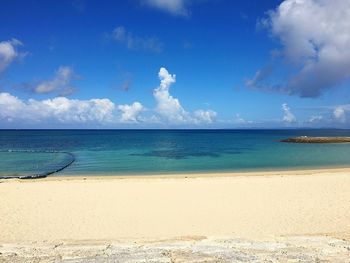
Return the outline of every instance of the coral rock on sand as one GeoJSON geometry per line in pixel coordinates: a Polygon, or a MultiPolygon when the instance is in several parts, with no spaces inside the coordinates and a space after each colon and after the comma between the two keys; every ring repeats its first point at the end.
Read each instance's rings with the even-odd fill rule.
{"type": "Polygon", "coordinates": [[[67,242],[54,244],[48,243],[14,244],[4,244],[0,246],[0,262],[22,263],[23,262],[76,262],[131,262],[135,263],[140,262],[257,262],[348,262],[350,255],[350,242],[330,237],[318,236],[319,237],[305,236],[291,237],[277,238],[276,240],[262,241],[239,239],[220,239],[216,238],[190,239],[182,239],[162,241],[124,242],[67,242]]]}

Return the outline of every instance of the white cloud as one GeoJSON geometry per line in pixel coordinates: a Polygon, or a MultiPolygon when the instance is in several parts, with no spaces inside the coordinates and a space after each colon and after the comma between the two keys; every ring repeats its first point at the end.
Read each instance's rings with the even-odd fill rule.
{"type": "Polygon", "coordinates": [[[288,123],[292,123],[296,122],[296,119],[294,115],[291,111],[289,107],[286,103],[283,103],[282,105],[283,115],[284,113],[283,120],[284,122],[288,123]]]}
{"type": "Polygon", "coordinates": [[[195,122],[199,123],[203,123],[210,124],[214,122],[216,118],[217,114],[215,111],[209,110],[196,110],[194,113],[194,118],[195,122]]]}
{"type": "Polygon", "coordinates": [[[337,121],[344,123],[346,120],[345,110],[342,106],[338,106],[334,109],[333,114],[333,118],[337,121]]]}
{"type": "Polygon", "coordinates": [[[169,91],[170,85],[176,82],[176,76],[169,74],[167,70],[163,66],[160,70],[158,75],[160,80],[160,86],[153,90],[153,94],[157,104],[156,107],[156,112],[169,122],[174,123],[183,123],[188,122],[190,118],[189,113],[184,110],[180,103],[178,99],[170,95],[169,91]]]}
{"type": "Polygon", "coordinates": [[[25,104],[20,100],[16,97],[13,96],[8,93],[0,93],[0,119],[10,121],[19,117],[23,117],[29,113],[27,111],[21,112],[25,107],[25,104]]]}
{"type": "Polygon", "coordinates": [[[188,4],[189,0],[144,0],[143,3],[151,7],[167,12],[173,15],[184,16],[188,16],[189,12],[187,8],[186,9],[186,4],[188,4]]]}
{"type": "Polygon", "coordinates": [[[108,99],[96,99],[86,100],[70,99],[63,97],[57,97],[52,99],[42,100],[38,100],[30,99],[27,101],[22,100],[8,93],[0,93],[0,119],[10,121],[25,121],[44,122],[46,121],[64,123],[105,123],[113,120],[113,112],[116,105],[108,99]]]}
{"type": "MultiPolygon", "coordinates": [[[[145,125],[155,124],[160,125],[164,124],[169,125],[181,126],[208,124],[215,123],[217,114],[215,111],[199,109],[193,112],[187,112],[182,106],[179,100],[171,95],[169,91],[171,84],[175,83],[176,79],[175,75],[170,74],[165,68],[160,68],[159,74],[160,84],[153,92],[156,103],[156,107],[151,110],[147,110],[140,102],[136,102],[129,104],[115,105],[110,99],[93,99],[87,100],[71,99],[61,96],[50,99],[40,100],[31,99],[23,100],[8,93],[0,93],[0,123],[9,122],[20,124],[22,125],[34,123],[69,124],[80,124],[84,123],[95,124],[130,124],[141,123],[145,125]]],[[[69,68],[60,68],[54,80],[45,82],[45,88],[41,88],[40,92],[45,92],[61,90],[69,84],[72,73],[69,68]]]]}
{"type": "Polygon", "coordinates": [[[323,120],[323,116],[319,115],[313,115],[309,118],[308,122],[311,123],[317,123],[323,120]]]}
{"type": "Polygon", "coordinates": [[[236,124],[243,125],[252,124],[253,122],[254,121],[250,121],[245,119],[240,116],[241,115],[237,113],[236,116],[235,120],[234,118],[234,123],[236,124]]]}
{"type": "Polygon", "coordinates": [[[118,108],[122,113],[121,117],[121,121],[124,122],[138,122],[139,120],[139,115],[144,109],[144,108],[141,103],[137,102],[132,103],[134,104],[129,105],[125,104],[126,105],[119,105],[118,108]]]}
{"type": "Polygon", "coordinates": [[[176,74],[171,74],[162,66],[158,74],[160,81],[160,85],[154,89],[153,94],[156,101],[156,106],[155,111],[160,118],[164,122],[171,124],[209,124],[214,122],[217,115],[217,113],[211,110],[205,110],[199,109],[191,113],[186,111],[182,106],[179,99],[173,97],[170,93],[170,86],[176,82],[176,74]]]}
{"type": "Polygon", "coordinates": [[[4,41],[0,42],[0,73],[4,71],[13,61],[19,57],[20,57],[26,54],[23,53],[19,53],[16,48],[16,47],[24,45],[17,39],[11,39],[13,40],[4,41]]]}
{"type": "Polygon", "coordinates": [[[277,37],[280,41],[283,47],[281,55],[294,66],[285,84],[279,85],[284,87],[283,89],[290,94],[294,94],[304,97],[317,97],[324,91],[338,85],[350,77],[350,32],[349,28],[350,20],[350,0],[334,0],[330,1],[322,0],[285,0],[276,9],[269,12],[267,18],[261,23],[268,26],[273,36],[277,37]]]}
{"type": "Polygon", "coordinates": [[[67,95],[71,94],[74,90],[75,89],[72,85],[71,87],[71,82],[76,76],[73,69],[71,67],[67,66],[60,66],[56,72],[55,71],[55,75],[51,80],[47,80],[40,83],[34,88],[34,92],[37,93],[44,94],[46,93],[57,92],[61,95],[67,95]]]}
{"type": "Polygon", "coordinates": [[[153,52],[158,53],[162,52],[163,48],[163,44],[158,38],[154,37],[143,37],[135,35],[131,32],[127,31],[124,26],[119,26],[113,30],[112,37],[115,41],[124,45],[129,49],[132,50],[138,50],[149,51],[153,52]]]}

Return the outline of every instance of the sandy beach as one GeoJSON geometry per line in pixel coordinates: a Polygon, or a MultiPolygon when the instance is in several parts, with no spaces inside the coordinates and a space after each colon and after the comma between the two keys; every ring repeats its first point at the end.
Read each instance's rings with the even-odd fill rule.
{"type": "Polygon", "coordinates": [[[37,180],[2,180],[0,184],[0,244],[30,244],[70,242],[102,241],[137,242],[171,240],[198,241],[214,237],[228,239],[271,240],[298,236],[309,237],[324,237],[348,240],[350,236],[350,169],[329,169],[323,170],[276,172],[210,174],[124,177],[53,177],[37,180]]]}
{"type": "Polygon", "coordinates": [[[221,174],[226,176],[204,175],[199,174],[187,178],[183,175],[164,177],[139,177],[118,179],[118,177],[54,177],[41,180],[22,181],[18,180],[2,181],[0,185],[0,226],[1,230],[0,242],[62,240],[149,239],[159,239],[186,236],[210,236],[263,237],[287,235],[324,234],[345,237],[350,236],[350,169],[312,171],[284,172],[233,174],[221,174]]]}

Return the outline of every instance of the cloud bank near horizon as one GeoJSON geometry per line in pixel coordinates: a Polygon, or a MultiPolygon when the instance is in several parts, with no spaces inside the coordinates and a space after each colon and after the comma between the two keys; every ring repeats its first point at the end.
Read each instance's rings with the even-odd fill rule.
{"type": "MultiPolygon", "coordinates": [[[[170,85],[176,82],[175,75],[170,74],[166,69],[161,67],[158,74],[160,81],[160,85],[154,89],[153,94],[156,104],[155,108],[148,109],[137,101],[129,105],[125,104],[117,105],[109,99],[105,98],[96,98],[88,100],[72,99],[62,96],[55,97],[51,99],[38,100],[34,99],[23,100],[9,93],[5,92],[0,93],[0,120],[9,124],[22,123],[26,124],[55,123],[64,125],[81,124],[94,124],[102,126],[112,126],[118,124],[137,124],[141,123],[146,124],[175,125],[199,125],[210,124],[214,122],[217,115],[216,111],[199,109],[191,113],[185,110],[178,99],[173,97],[170,93],[170,85]]],[[[42,83],[37,86],[36,93],[48,93],[54,91],[61,90],[68,85],[72,77],[73,71],[68,67],[60,67],[53,79],[42,83]]]]}
{"type": "MultiPolygon", "coordinates": [[[[214,111],[210,109],[198,109],[191,112],[187,111],[182,105],[179,99],[173,96],[170,89],[172,85],[176,83],[176,74],[170,74],[166,68],[162,67],[158,73],[160,83],[153,91],[153,95],[155,103],[154,107],[150,108],[145,107],[141,102],[136,101],[130,104],[117,104],[107,98],[95,98],[87,100],[75,99],[71,99],[64,96],[60,96],[49,99],[38,100],[32,98],[27,100],[21,99],[7,92],[0,92],[0,125],[5,126],[19,126],[53,125],[56,127],[69,127],[78,125],[78,127],[106,127],[110,128],[117,127],[121,125],[132,125],[148,127],[229,127],[262,127],[263,122],[257,122],[243,119],[238,113],[234,119],[222,120],[218,119],[218,114],[214,111]]],[[[306,120],[298,120],[287,103],[282,103],[282,116],[280,120],[266,120],[273,127],[303,127],[318,125],[334,125],[336,126],[347,124],[347,116],[350,111],[350,105],[336,105],[332,107],[326,107],[325,114],[317,114],[312,115],[306,120]]],[[[56,76],[52,81],[61,77],[58,70],[56,76]]]]}

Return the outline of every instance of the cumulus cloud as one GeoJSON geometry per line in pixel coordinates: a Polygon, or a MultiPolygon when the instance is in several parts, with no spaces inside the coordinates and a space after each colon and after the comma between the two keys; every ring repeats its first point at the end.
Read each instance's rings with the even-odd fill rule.
{"type": "Polygon", "coordinates": [[[22,53],[18,52],[17,47],[24,45],[20,41],[16,39],[11,39],[13,40],[4,41],[0,42],[0,73],[4,71],[14,60],[25,55],[25,53],[22,53]]]}
{"type": "Polygon", "coordinates": [[[125,104],[126,105],[119,105],[118,108],[122,113],[121,117],[121,121],[124,122],[138,122],[140,117],[139,118],[140,113],[144,110],[144,108],[141,103],[137,102],[132,103],[134,104],[129,105],[125,104]]]}
{"type": "Polygon", "coordinates": [[[282,105],[283,115],[284,113],[283,120],[284,122],[288,123],[292,123],[296,122],[296,118],[292,112],[291,111],[289,107],[286,103],[283,103],[282,105]]]}
{"type": "Polygon", "coordinates": [[[67,66],[60,66],[56,72],[55,71],[55,75],[52,79],[44,81],[40,83],[34,88],[34,92],[36,93],[43,94],[55,92],[59,93],[61,95],[70,95],[75,89],[71,84],[72,80],[76,77],[76,75],[71,67],[67,66]]]}
{"type": "Polygon", "coordinates": [[[168,121],[175,123],[183,123],[188,121],[190,117],[188,112],[186,112],[180,103],[178,99],[169,94],[170,85],[176,82],[176,75],[170,75],[166,69],[162,67],[158,74],[160,81],[160,86],[153,90],[153,94],[157,104],[156,107],[156,112],[168,121]]]}
{"type": "Polygon", "coordinates": [[[152,52],[159,53],[163,51],[163,44],[158,38],[154,37],[144,37],[138,36],[129,31],[127,31],[124,26],[119,26],[113,30],[112,34],[112,38],[119,43],[125,45],[128,49],[133,50],[149,51],[152,52]]]}
{"type": "MultiPolygon", "coordinates": [[[[30,123],[73,124],[106,124],[110,125],[117,124],[130,124],[141,123],[145,125],[155,124],[160,125],[164,124],[169,125],[182,126],[192,125],[211,124],[215,122],[217,114],[215,111],[199,109],[193,112],[187,112],[182,106],[179,100],[170,94],[170,87],[176,80],[176,76],[171,74],[164,68],[160,68],[159,74],[160,83],[158,87],[154,89],[153,93],[156,103],[155,108],[150,110],[145,108],[140,102],[134,102],[130,104],[115,105],[110,99],[93,99],[87,100],[71,99],[61,96],[50,99],[38,100],[32,99],[24,100],[8,93],[0,93],[0,124],[7,122],[26,124],[30,123]]],[[[41,93],[60,90],[68,84],[72,73],[61,68],[58,72],[56,78],[51,81],[46,81],[44,87],[39,90],[41,93]]]]}
{"type": "Polygon", "coordinates": [[[215,111],[209,110],[196,110],[194,113],[194,118],[195,122],[199,123],[203,123],[210,124],[214,122],[216,118],[217,114],[215,111]]]}
{"type": "MultiPolygon", "coordinates": [[[[349,28],[350,18],[350,1],[338,0],[327,1],[325,0],[285,0],[276,9],[269,12],[267,17],[260,24],[267,26],[273,36],[280,40],[282,47],[280,55],[293,66],[285,80],[281,85],[286,92],[304,97],[318,97],[323,91],[337,86],[350,77],[350,32],[349,28]]],[[[258,73],[255,78],[251,80],[254,85],[259,86],[260,81],[258,73]]]]}
{"type": "Polygon", "coordinates": [[[169,13],[176,16],[188,16],[189,12],[186,5],[191,1],[188,0],[145,0],[141,2],[149,6],[169,13]]]}
{"type": "Polygon", "coordinates": [[[167,123],[174,124],[209,124],[214,122],[217,115],[216,111],[208,110],[204,110],[200,109],[195,111],[191,113],[185,110],[181,104],[178,98],[174,98],[170,93],[170,86],[176,82],[176,74],[170,74],[163,66],[159,71],[158,75],[160,80],[160,85],[154,89],[153,94],[156,101],[156,105],[155,112],[161,119],[167,123]]]}
{"type": "Polygon", "coordinates": [[[30,99],[26,101],[20,99],[8,93],[0,93],[0,119],[8,121],[32,121],[36,122],[55,121],[61,123],[90,123],[88,122],[97,123],[105,123],[113,120],[113,112],[116,105],[108,99],[95,99],[87,100],[69,99],[65,97],[57,97],[52,99],[38,100],[30,99]]]}

